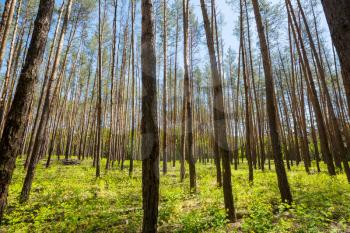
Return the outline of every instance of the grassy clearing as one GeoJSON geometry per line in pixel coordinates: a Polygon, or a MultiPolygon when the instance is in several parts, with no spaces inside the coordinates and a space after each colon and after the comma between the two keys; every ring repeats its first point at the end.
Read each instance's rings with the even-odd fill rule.
{"type": "MultiPolygon", "coordinates": [[[[238,171],[233,171],[233,186],[236,207],[239,221],[233,225],[226,222],[223,207],[223,195],[221,189],[216,188],[215,168],[213,164],[197,164],[198,193],[194,195],[189,193],[189,184],[188,177],[184,183],[179,182],[179,167],[173,168],[169,164],[169,174],[161,176],[161,194],[159,214],[159,232],[301,232],[348,232],[350,224],[350,186],[346,181],[345,175],[340,175],[335,178],[331,178],[325,173],[306,175],[302,167],[294,167],[292,172],[288,173],[295,203],[289,211],[284,211],[285,207],[281,205],[274,171],[256,171],[254,175],[254,185],[249,185],[247,167],[241,165],[238,171]]],[[[20,193],[23,180],[23,161],[19,159],[10,190],[8,207],[5,219],[5,225],[0,228],[0,232],[139,232],[142,219],[141,178],[141,162],[136,163],[134,177],[129,177],[127,169],[123,171],[113,169],[99,179],[94,179],[95,171],[91,165],[91,161],[84,161],[81,165],[73,166],[64,166],[56,162],[47,170],[41,163],[38,167],[29,202],[23,205],[19,204],[17,199],[20,193]]]]}

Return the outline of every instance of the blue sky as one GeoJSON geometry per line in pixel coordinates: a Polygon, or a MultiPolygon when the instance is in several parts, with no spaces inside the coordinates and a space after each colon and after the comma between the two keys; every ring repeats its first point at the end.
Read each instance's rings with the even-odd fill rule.
{"type": "MultiPolygon", "coordinates": [[[[238,40],[233,34],[233,28],[236,23],[238,19],[238,13],[239,9],[233,9],[233,6],[232,6],[226,2],[228,0],[216,0],[217,8],[218,13],[222,14],[224,22],[223,27],[222,33],[224,44],[224,52],[229,48],[227,47],[232,47],[236,52],[238,49],[238,40]]],[[[190,0],[191,5],[195,6],[195,12],[200,22],[202,18],[199,0],[190,0]]],[[[322,13],[320,16],[321,19],[319,23],[322,29],[325,29],[326,36],[325,36],[328,42],[330,37],[329,34],[326,21],[322,13]]],[[[254,37],[255,24],[255,20],[251,20],[251,25],[253,37],[254,37]]],[[[284,0],[269,0],[270,2],[275,3],[284,3],[284,0]]],[[[0,0],[0,4],[4,4],[5,0],[0,0]]],[[[55,0],[57,5],[62,0],[55,0]]],[[[238,4],[234,4],[237,6],[238,8],[238,4]]],[[[236,0],[237,2],[240,0],[236,0]]]]}
{"type": "MultiPolygon", "coordinates": [[[[239,42],[233,34],[233,27],[238,19],[238,13],[239,9],[233,9],[233,6],[232,6],[226,2],[228,0],[216,0],[217,8],[218,12],[222,14],[224,19],[223,29],[222,34],[224,42],[224,47],[225,47],[224,51],[226,51],[228,47],[232,47],[236,51],[238,50],[239,42]]],[[[327,23],[322,11],[322,14],[318,15],[320,18],[319,26],[325,31],[325,36],[328,43],[330,37],[327,23]]],[[[199,0],[191,0],[191,3],[194,4],[199,20],[201,20],[201,13],[200,9],[199,0]]],[[[268,0],[272,3],[279,3],[284,4],[284,0],[268,0]]],[[[255,21],[251,19],[251,26],[252,30],[255,30],[255,21]]],[[[317,10],[323,10],[319,9],[317,10]]],[[[238,1],[240,0],[235,0],[238,1]]]]}
{"type": "MultiPolygon", "coordinates": [[[[233,36],[233,27],[238,18],[238,14],[234,12],[234,11],[230,5],[226,3],[226,0],[216,0],[216,2],[218,13],[220,13],[223,15],[224,19],[223,29],[222,34],[225,46],[226,49],[230,46],[236,50],[237,47],[238,49],[238,43],[237,39],[233,36]]],[[[190,1],[195,7],[195,11],[200,21],[201,21],[202,18],[201,11],[199,3],[199,0],[192,0],[190,1]]]]}

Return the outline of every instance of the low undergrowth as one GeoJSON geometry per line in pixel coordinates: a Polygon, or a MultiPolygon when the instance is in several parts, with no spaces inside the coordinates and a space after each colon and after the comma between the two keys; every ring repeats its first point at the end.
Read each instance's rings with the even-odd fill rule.
{"type": "MultiPolygon", "coordinates": [[[[215,168],[213,164],[203,164],[197,163],[197,181],[198,189],[196,194],[190,194],[188,176],[182,184],[179,180],[179,163],[174,169],[169,162],[169,173],[160,176],[161,184],[159,214],[159,232],[299,232],[346,232],[350,230],[350,186],[346,181],[345,175],[341,174],[336,177],[330,177],[325,173],[314,173],[308,176],[302,167],[294,167],[288,174],[294,198],[293,206],[285,206],[280,201],[275,171],[254,171],[254,184],[248,183],[248,170],[246,165],[241,165],[238,170],[232,172],[232,179],[236,210],[238,219],[236,223],[230,223],[226,221],[223,205],[223,194],[221,189],[216,187],[215,168]]],[[[142,219],[141,174],[141,162],[136,162],[134,175],[129,178],[128,169],[122,170],[115,168],[103,173],[102,177],[98,179],[94,178],[95,172],[90,160],[84,161],[79,165],[65,166],[55,161],[48,170],[41,163],[37,168],[35,180],[33,184],[30,199],[27,204],[20,204],[18,200],[24,175],[23,160],[19,159],[10,189],[8,204],[5,220],[0,232],[140,232],[142,219]]]]}

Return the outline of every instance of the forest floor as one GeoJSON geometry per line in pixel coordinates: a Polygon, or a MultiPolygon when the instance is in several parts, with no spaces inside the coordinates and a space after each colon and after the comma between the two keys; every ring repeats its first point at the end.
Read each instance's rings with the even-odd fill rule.
{"type": "MultiPolygon", "coordinates": [[[[223,190],[216,187],[215,168],[213,164],[201,164],[197,162],[197,178],[198,192],[190,195],[188,176],[183,184],[179,182],[179,164],[174,169],[169,162],[169,171],[167,175],[161,174],[159,218],[159,232],[292,232],[350,232],[350,186],[346,181],[345,175],[339,175],[335,178],[331,178],[325,173],[307,175],[302,166],[292,168],[288,175],[295,203],[287,212],[281,203],[277,185],[275,171],[254,171],[254,185],[248,185],[248,170],[246,165],[240,165],[239,170],[233,171],[232,178],[235,203],[239,220],[234,224],[227,223],[225,219],[225,213],[223,209],[223,190]]],[[[95,179],[95,169],[91,166],[92,160],[83,161],[81,165],[67,166],[55,161],[49,169],[44,168],[44,160],[38,165],[29,203],[20,204],[18,200],[23,180],[23,160],[19,159],[10,189],[8,207],[5,218],[5,224],[0,228],[0,232],[139,232],[142,220],[141,173],[141,162],[136,162],[134,177],[128,177],[128,163],[125,170],[114,169],[102,174],[102,178],[95,179]]]]}

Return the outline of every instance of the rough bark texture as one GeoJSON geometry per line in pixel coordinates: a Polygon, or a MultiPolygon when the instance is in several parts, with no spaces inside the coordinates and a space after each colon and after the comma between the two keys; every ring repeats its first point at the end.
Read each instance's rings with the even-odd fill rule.
{"type": "Polygon", "coordinates": [[[142,117],[141,122],[142,146],[142,183],[143,205],[143,219],[142,232],[146,233],[157,232],[158,200],[159,202],[159,144],[157,110],[156,81],[156,62],[155,47],[154,28],[153,9],[152,0],[142,0],[142,34],[141,38],[142,46],[141,54],[142,76],[142,117]]]}
{"type": "Polygon", "coordinates": [[[19,79],[13,102],[5,124],[3,136],[0,143],[0,221],[2,218],[7,199],[8,188],[14,171],[16,158],[26,122],[26,118],[32,97],[39,67],[42,61],[43,55],[52,18],[52,14],[54,6],[54,0],[41,0],[36,20],[35,21],[33,33],[31,41],[26,58],[26,60],[19,79]]]}
{"type": "Polygon", "coordinates": [[[348,111],[350,115],[350,0],[321,0],[326,17],[329,27],[332,39],[337,51],[341,65],[342,69],[342,76],[348,103],[348,111]]]}
{"type": "Polygon", "coordinates": [[[280,141],[278,131],[278,127],[277,114],[274,93],[274,86],[273,82],[272,69],[270,61],[268,48],[263,25],[260,12],[258,0],[252,0],[257,28],[259,37],[260,47],[261,53],[263,57],[263,64],[265,76],[266,100],[267,110],[270,129],[270,133],[276,170],[281,197],[284,202],[292,203],[292,197],[286,173],[284,165],[280,141]]]}

